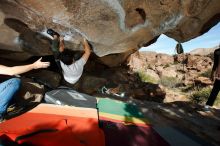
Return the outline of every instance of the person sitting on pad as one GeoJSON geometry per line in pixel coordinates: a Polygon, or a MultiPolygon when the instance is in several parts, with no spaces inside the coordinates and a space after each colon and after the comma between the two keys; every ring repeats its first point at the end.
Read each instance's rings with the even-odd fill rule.
{"type": "MultiPolygon", "coordinates": [[[[0,84],[0,121],[3,120],[5,114],[8,106],[10,102],[14,96],[17,91],[19,90],[20,86],[20,82],[21,82],[19,78],[12,78],[10,79],[5,81],[1,83],[0,84]]],[[[40,59],[33,63],[28,65],[15,66],[11,67],[6,66],[2,65],[0,65],[0,74],[3,75],[7,75],[12,76],[21,74],[29,71],[35,69],[43,68],[47,68],[50,64],[49,62],[41,62],[42,57],[40,59]]]]}

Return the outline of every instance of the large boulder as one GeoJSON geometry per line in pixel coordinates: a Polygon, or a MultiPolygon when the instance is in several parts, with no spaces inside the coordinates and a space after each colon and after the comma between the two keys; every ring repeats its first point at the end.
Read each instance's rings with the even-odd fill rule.
{"type": "Polygon", "coordinates": [[[166,54],[158,53],[149,51],[143,52],[138,52],[138,51],[130,55],[127,61],[128,62],[128,66],[133,70],[143,70],[147,68],[149,68],[153,70],[155,70],[155,67],[160,66],[169,66],[169,65],[174,63],[174,59],[173,56],[166,54]]]}
{"type": "Polygon", "coordinates": [[[195,55],[187,55],[187,68],[191,68],[197,70],[199,72],[206,70],[211,68],[213,63],[212,62],[211,58],[210,57],[195,55]]]}
{"type": "Polygon", "coordinates": [[[138,51],[130,55],[127,61],[127,65],[128,65],[130,69],[134,71],[143,70],[146,63],[145,62],[141,57],[139,52],[138,51]]]}
{"type": "Polygon", "coordinates": [[[160,80],[162,76],[163,77],[169,77],[174,79],[175,78],[178,80],[183,82],[183,84],[187,85],[191,84],[195,84],[196,80],[198,79],[198,84],[206,85],[210,85],[210,81],[206,80],[201,80],[197,78],[200,76],[210,76],[211,69],[213,64],[213,61],[211,55],[205,56],[201,55],[185,54],[180,54],[172,56],[166,54],[162,54],[154,52],[137,52],[133,54],[132,54],[128,60],[128,65],[132,71],[140,71],[146,75],[146,76],[150,76],[157,80],[160,80]]]}
{"type": "Polygon", "coordinates": [[[166,65],[164,66],[169,65],[174,63],[174,59],[173,56],[171,56],[167,54],[162,54],[160,53],[156,55],[156,64],[157,66],[162,65],[166,65]]]}
{"type": "MultiPolygon", "coordinates": [[[[147,46],[156,41],[160,34],[165,34],[181,42],[189,40],[205,33],[213,26],[219,22],[220,12],[219,0],[201,0],[197,1],[193,0],[186,0],[182,1],[178,0],[141,0],[137,1],[123,0],[94,0],[90,1],[86,0],[21,0],[17,1],[7,0],[1,0],[0,9],[0,31],[1,29],[0,45],[1,49],[19,52],[27,52],[32,55],[44,55],[51,54],[49,46],[49,40],[43,37],[47,28],[52,28],[59,32],[61,35],[65,35],[65,42],[67,47],[74,50],[80,50],[82,47],[81,43],[82,37],[88,38],[93,48],[94,53],[100,57],[110,54],[122,53],[130,51],[134,49],[137,50],[143,46],[147,46]]],[[[110,60],[117,60],[121,56],[112,56],[110,60]]],[[[23,54],[23,56],[29,54],[23,54]]]]}
{"type": "Polygon", "coordinates": [[[169,66],[171,67],[163,68],[160,72],[160,76],[163,76],[176,78],[178,74],[177,70],[176,72],[176,67],[174,66],[169,66]]]}
{"type": "Polygon", "coordinates": [[[195,85],[200,86],[208,86],[213,84],[213,83],[209,78],[205,77],[199,77],[195,79],[195,85]]]}

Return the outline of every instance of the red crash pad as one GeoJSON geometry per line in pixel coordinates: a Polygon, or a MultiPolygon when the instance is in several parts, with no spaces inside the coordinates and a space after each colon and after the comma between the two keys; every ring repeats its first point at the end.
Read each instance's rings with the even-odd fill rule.
{"type": "Polygon", "coordinates": [[[69,145],[80,146],[104,146],[105,144],[103,131],[99,128],[98,123],[98,117],[96,109],[72,107],[61,106],[45,104],[41,104],[34,109],[22,115],[4,122],[0,124],[0,136],[7,135],[11,139],[15,141],[16,137],[19,144],[24,143],[30,143],[34,145],[47,146],[65,146],[69,145]]]}

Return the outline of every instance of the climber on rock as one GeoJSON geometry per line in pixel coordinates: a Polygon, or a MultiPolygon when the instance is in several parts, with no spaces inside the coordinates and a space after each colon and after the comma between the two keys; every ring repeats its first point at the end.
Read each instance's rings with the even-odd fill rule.
{"type": "MultiPolygon", "coordinates": [[[[10,102],[18,90],[19,90],[20,86],[20,82],[21,82],[19,78],[14,78],[14,77],[1,83],[0,84],[0,121],[3,120],[5,114],[8,106],[10,102]]],[[[7,75],[12,76],[21,74],[29,71],[35,69],[46,68],[51,64],[48,62],[42,62],[41,59],[43,58],[41,58],[35,62],[31,64],[18,66],[8,67],[9,66],[0,65],[0,74],[3,75],[7,75]]]]}
{"type": "Polygon", "coordinates": [[[89,44],[87,40],[84,37],[82,44],[83,42],[84,53],[80,59],[78,60],[74,60],[74,55],[72,51],[68,49],[65,49],[63,38],[64,37],[60,37],[60,35],[56,32],[51,29],[48,29],[47,32],[49,34],[53,37],[52,47],[52,51],[53,51],[55,55],[55,60],[57,55],[58,56],[60,56],[56,58],[59,58],[60,67],[62,68],[62,73],[65,81],[64,84],[71,87],[75,88],[75,86],[77,82],[80,78],[82,75],[84,67],[91,53],[91,49],[89,44]]]}

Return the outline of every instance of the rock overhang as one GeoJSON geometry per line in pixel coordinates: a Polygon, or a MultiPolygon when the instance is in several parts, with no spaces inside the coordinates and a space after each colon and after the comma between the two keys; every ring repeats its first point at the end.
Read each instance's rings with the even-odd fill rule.
{"type": "Polygon", "coordinates": [[[122,0],[95,0],[91,1],[83,0],[50,0],[46,1],[38,0],[18,0],[20,1],[1,0],[0,11],[0,29],[9,30],[11,31],[0,32],[7,38],[1,39],[0,37],[1,49],[5,50],[21,52],[27,52],[33,55],[46,55],[51,54],[49,42],[42,34],[45,34],[46,28],[52,28],[59,32],[62,35],[64,35],[65,43],[68,48],[75,50],[81,50],[82,48],[81,43],[82,37],[88,38],[93,48],[93,52],[98,56],[103,58],[104,56],[112,54],[130,54],[128,52],[132,52],[150,44],[155,42],[162,33],[180,42],[184,42],[203,34],[220,21],[220,6],[218,0],[202,0],[198,1],[192,0],[140,0],[136,1],[122,0]],[[25,25],[20,26],[21,22],[25,25]],[[16,43],[10,43],[16,41],[16,43]],[[26,27],[24,31],[22,30],[26,27]]]}

